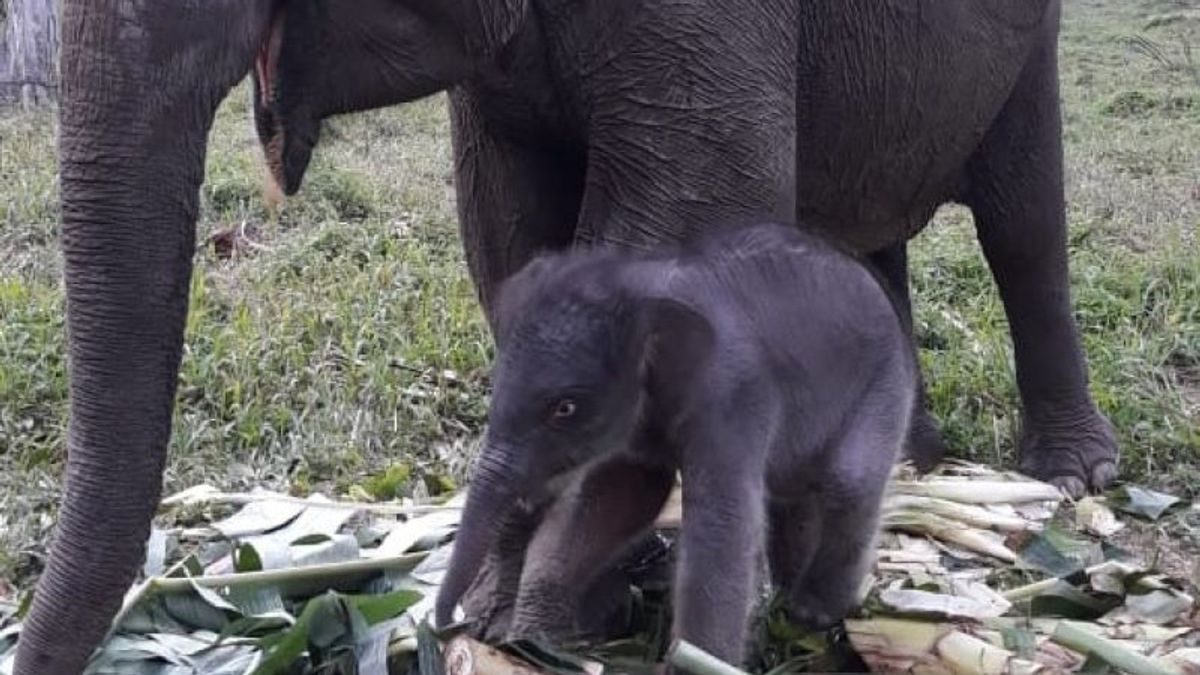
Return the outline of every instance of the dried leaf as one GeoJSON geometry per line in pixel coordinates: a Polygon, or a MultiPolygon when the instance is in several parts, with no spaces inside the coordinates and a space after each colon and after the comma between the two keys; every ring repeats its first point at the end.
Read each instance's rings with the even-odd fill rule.
{"type": "Polygon", "coordinates": [[[1082,499],[1075,504],[1075,524],[1087,532],[1102,537],[1110,536],[1123,528],[1124,524],[1118,521],[1112,510],[1107,507],[1102,498],[1089,496],[1082,499]]]}
{"type": "Polygon", "coordinates": [[[297,517],[306,508],[301,504],[290,502],[269,500],[253,501],[227,518],[212,524],[213,528],[229,539],[241,538],[266,532],[282,527],[297,517]]]}
{"type": "Polygon", "coordinates": [[[981,619],[989,617],[1001,616],[1007,607],[999,608],[972,598],[910,589],[889,588],[880,592],[879,599],[885,605],[900,612],[924,614],[941,617],[981,619]]]}
{"type": "Polygon", "coordinates": [[[414,518],[393,528],[385,537],[381,544],[373,549],[364,549],[362,554],[366,557],[388,557],[405,553],[424,537],[434,533],[442,532],[451,527],[457,526],[461,518],[461,512],[455,510],[435,512],[414,518]]]}

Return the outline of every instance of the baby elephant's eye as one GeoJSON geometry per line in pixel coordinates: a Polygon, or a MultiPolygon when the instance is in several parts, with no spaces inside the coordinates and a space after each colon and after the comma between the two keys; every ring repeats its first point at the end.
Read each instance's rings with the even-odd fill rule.
{"type": "Polygon", "coordinates": [[[568,419],[574,416],[577,411],[577,405],[575,401],[566,397],[556,402],[552,408],[552,415],[554,419],[560,421],[568,419]]]}

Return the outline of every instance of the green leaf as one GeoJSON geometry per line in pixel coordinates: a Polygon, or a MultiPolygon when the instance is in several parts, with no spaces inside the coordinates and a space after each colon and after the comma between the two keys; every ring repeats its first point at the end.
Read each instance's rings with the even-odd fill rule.
{"type": "Polygon", "coordinates": [[[330,535],[322,534],[310,534],[301,537],[290,543],[290,545],[299,546],[308,546],[318,544],[329,541],[332,537],[330,535]]]}
{"type": "Polygon", "coordinates": [[[399,590],[382,595],[365,595],[347,596],[346,599],[358,610],[369,625],[374,625],[400,615],[423,598],[421,593],[410,590],[399,590]]]}
{"type": "Polygon", "coordinates": [[[1050,523],[1039,533],[1028,537],[1017,549],[1018,558],[1017,567],[1040,571],[1053,576],[1065,576],[1104,561],[1104,553],[1099,543],[1079,538],[1072,533],[1050,523]]]}
{"type": "Polygon", "coordinates": [[[172,616],[166,607],[162,597],[146,598],[130,609],[121,620],[119,627],[119,632],[138,634],[156,632],[187,633],[189,628],[172,616]]]}
{"type": "Polygon", "coordinates": [[[1133,485],[1126,485],[1116,490],[1113,498],[1114,504],[1118,510],[1152,520],[1157,520],[1168,510],[1181,502],[1180,498],[1171,495],[1146,489],[1133,485]]]}
{"type": "Polygon", "coordinates": [[[267,648],[263,659],[253,671],[253,675],[273,675],[286,672],[296,660],[307,651],[309,643],[309,633],[315,617],[329,612],[331,604],[337,603],[338,599],[335,593],[331,592],[309,600],[292,628],[268,640],[263,640],[262,644],[267,648]]]}
{"type": "MultiPolygon", "coordinates": [[[[398,591],[380,596],[346,596],[330,591],[308,601],[296,622],[290,629],[262,641],[266,652],[264,658],[255,671],[255,675],[285,672],[305,651],[311,650],[325,658],[314,656],[314,660],[328,665],[330,659],[342,660],[355,658],[352,652],[348,656],[345,651],[370,640],[377,639],[369,627],[400,615],[420,599],[422,594],[411,591],[398,591]]],[[[383,649],[386,663],[386,638],[383,649]]]]}
{"type": "Polygon", "coordinates": [[[1096,619],[1121,604],[1120,598],[1105,595],[1098,597],[1075,588],[1063,582],[1054,588],[1035,597],[1030,601],[1029,612],[1031,616],[1051,616],[1071,619],[1090,620],[1096,619]]]}
{"type": "Polygon", "coordinates": [[[271,586],[262,586],[260,587],[236,587],[229,589],[228,601],[237,607],[239,613],[248,617],[272,613],[287,612],[278,588],[271,586]]]}
{"type": "Polygon", "coordinates": [[[220,631],[227,625],[229,619],[225,612],[215,607],[203,598],[195,595],[171,594],[162,597],[163,606],[170,617],[188,627],[220,631]]]}
{"type": "Polygon", "coordinates": [[[236,572],[241,572],[260,571],[264,569],[262,560],[254,546],[248,543],[242,543],[234,550],[233,557],[234,568],[236,572]]]}

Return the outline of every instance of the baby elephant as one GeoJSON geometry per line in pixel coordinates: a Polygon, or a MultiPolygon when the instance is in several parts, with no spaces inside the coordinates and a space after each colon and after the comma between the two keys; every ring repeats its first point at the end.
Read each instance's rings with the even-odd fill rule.
{"type": "Polygon", "coordinates": [[[686,248],[638,254],[595,249],[537,258],[505,285],[497,314],[498,355],[488,430],[436,610],[438,623],[445,625],[492,543],[499,523],[511,509],[554,498],[528,547],[509,637],[563,638],[572,633],[581,598],[596,577],[651,525],[681,471],[684,515],[675,585],[674,632],[728,662],[741,662],[755,582],[757,557],[765,539],[773,582],[782,590],[795,619],[819,626],[837,621],[852,607],[872,553],[882,493],[906,433],[916,385],[915,361],[904,329],[886,293],[864,266],[797,228],[766,224],[713,235],[686,248]]]}

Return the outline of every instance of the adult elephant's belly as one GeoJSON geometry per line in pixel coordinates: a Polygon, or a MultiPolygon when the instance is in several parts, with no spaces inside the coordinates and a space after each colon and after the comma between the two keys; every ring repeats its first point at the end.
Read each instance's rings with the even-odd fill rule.
{"type": "Polygon", "coordinates": [[[957,197],[966,183],[965,167],[976,141],[948,136],[941,138],[919,139],[908,142],[899,138],[893,144],[849,151],[826,144],[813,144],[800,159],[797,182],[797,220],[801,226],[819,230],[862,253],[874,252],[912,237],[924,227],[938,206],[957,197]]]}
{"type": "Polygon", "coordinates": [[[959,0],[955,2],[860,0],[818,0],[801,4],[797,74],[797,217],[804,226],[823,230],[861,252],[873,252],[916,234],[941,203],[958,198],[966,185],[968,162],[1007,100],[1034,43],[1052,37],[1056,15],[1047,11],[1055,0],[1009,0],[998,5],[990,0],[959,0]]]}

